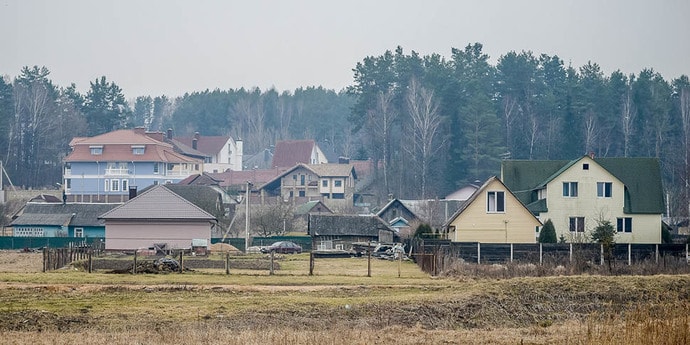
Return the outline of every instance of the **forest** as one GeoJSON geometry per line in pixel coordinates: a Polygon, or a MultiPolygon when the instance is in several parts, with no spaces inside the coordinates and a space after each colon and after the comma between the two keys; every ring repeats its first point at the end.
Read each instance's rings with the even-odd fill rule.
{"type": "MultiPolygon", "coordinates": [[[[670,205],[688,205],[690,160],[690,81],[685,74],[668,80],[649,67],[636,74],[625,74],[618,70],[606,74],[595,61],[579,66],[566,65],[561,57],[524,51],[504,53],[492,63],[480,42],[452,49],[448,58],[437,53],[422,56],[414,51],[406,52],[402,47],[364,58],[353,67],[353,83],[341,91],[309,86],[290,91],[241,89],[193,91],[178,97],[144,95],[127,100],[119,86],[104,76],[94,80],[85,94],[78,92],[74,84],[67,86],[54,85],[47,67],[26,66],[14,77],[0,77],[0,157],[14,185],[26,187],[53,185],[61,180],[61,160],[68,152],[72,137],[91,136],[121,128],[145,127],[152,132],[172,128],[176,135],[188,135],[197,131],[204,135],[228,135],[243,139],[245,156],[272,148],[278,139],[314,139],[323,150],[354,159],[372,159],[376,176],[375,192],[382,196],[392,195],[408,199],[441,197],[463,185],[499,174],[501,159],[572,159],[591,153],[598,157],[659,157],[670,205]]],[[[687,215],[687,207],[678,207],[674,215],[687,215]]]]}

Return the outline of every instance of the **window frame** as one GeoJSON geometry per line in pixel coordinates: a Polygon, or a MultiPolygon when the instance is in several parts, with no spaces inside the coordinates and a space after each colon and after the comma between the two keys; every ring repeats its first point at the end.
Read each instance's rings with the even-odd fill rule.
{"type": "Polygon", "coordinates": [[[612,196],[612,182],[597,182],[597,197],[602,198],[611,198],[612,196]]]}
{"type": "Polygon", "coordinates": [[[338,188],[342,187],[342,180],[334,180],[334,187],[338,188]]]}
{"type": "Polygon", "coordinates": [[[84,228],[82,227],[78,227],[74,228],[74,237],[81,238],[85,237],[84,236],[84,228]]]}
{"type": "Polygon", "coordinates": [[[585,217],[575,216],[573,217],[569,217],[569,231],[572,233],[584,233],[585,231],[585,217]]]}
{"type": "Polygon", "coordinates": [[[563,197],[570,198],[577,198],[578,196],[578,182],[576,181],[570,181],[566,182],[563,182],[563,189],[562,191],[563,197]]]}
{"type": "Polygon", "coordinates": [[[629,233],[633,233],[632,217],[618,217],[617,220],[616,224],[616,228],[617,232],[629,233]]]}
{"type": "Polygon", "coordinates": [[[506,208],[505,191],[496,190],[492,191],[487,191],[487,204],[486,213],[505,213],[506,208]]]}

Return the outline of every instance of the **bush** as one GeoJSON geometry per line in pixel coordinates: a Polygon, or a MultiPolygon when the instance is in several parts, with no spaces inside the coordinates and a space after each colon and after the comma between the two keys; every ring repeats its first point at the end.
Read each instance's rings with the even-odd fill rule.
{"type": "Polygon", "coordinates": [[[541,230],[539,236],[539,243],[557,243],[557,241],[556,232],[552,222],[549,218],[544,224],[544,225],[541,230]]]}

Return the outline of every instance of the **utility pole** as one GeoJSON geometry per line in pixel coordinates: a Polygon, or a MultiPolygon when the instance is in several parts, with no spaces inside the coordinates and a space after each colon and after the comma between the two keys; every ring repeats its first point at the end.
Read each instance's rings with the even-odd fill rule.
{"type": "Polygon", "coordinates": [[[252,185],[251,181],[247,181],[246,193],[245,198],[246,208],[246,212],[245,217],[246,215],[245,226],[245,253],[247,253],[247,250],[249,246],[249,239],[250,217],[250,188],[252,185]]]}

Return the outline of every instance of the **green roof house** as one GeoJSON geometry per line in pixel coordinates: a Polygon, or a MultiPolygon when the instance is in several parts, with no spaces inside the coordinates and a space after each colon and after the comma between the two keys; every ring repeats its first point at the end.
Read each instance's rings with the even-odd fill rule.
{"type": "Polygon", "coordinates": [[[562,236],[571,242],[589,242],[589,234],[597,225],[599,221],[609,220],[617,230],[616,243],[661,243],[661,218],[664,211],[664,203],[659,160],[655,158],[597,158],[585,156],[571,161],[560,160],[546,161],[507,160],[502,162],[501,177],[504,184],[543,222],[551,218],[559,238],[562,236]]]}

